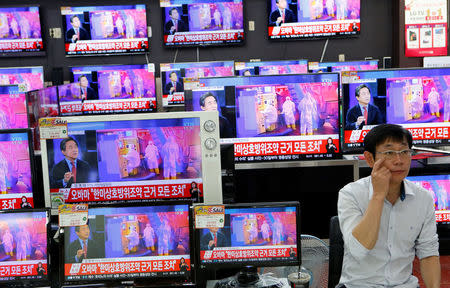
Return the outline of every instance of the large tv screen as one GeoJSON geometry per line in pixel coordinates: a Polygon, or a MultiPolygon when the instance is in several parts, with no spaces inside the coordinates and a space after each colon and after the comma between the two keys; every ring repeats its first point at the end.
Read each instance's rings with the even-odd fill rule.
{"type": "Polygon", "coordinates": [[[352,71],[343,78],[343,122],[344,152],[363,152],[362,143],[367,132],[375,125],[383,123],[389,123],[402,125],[412,133],[414,146],[430,146],[449,145],[450,141],[449,133],[450,127],[450,88],[450,68],[428,69],[424,68],[412,69],[380,70],[376,71],[352,71]]]}
{"type": "Polygon", "coordinates": [[[34,287],[41,287],[49,285],[49,268],[50,268],[47,248],[49,243],[48,228],[49,218],[48,211],[36,209],[37,210],[17,211],[0,211],[0,225],[2,228],[2,248],[0,251],[0,284],[4,287],[15,287],[19,286],[34,287]]]}
{"type": "Polygon", "coordinates": [[[189,90],[199,86],[198,78],[203,77],[211,77],[234,76],[234,61],[214,61],[212,62],[194,62],[172,63],[161,63],[160,68],[162,83],[163,106],[165,107],[175,105],[180,105],[184,104],[184,89],[189,90]]]}
{"type": "Polygon", "coordinates": [[[198,111],[218,110],[220,127],[221,143],[234,143],[234,152],[235,162],[248,162],[331,159],[339,157],[339,105],[338,101],[339,89],[339,73],[324,73],[316,74],[280,75],[239,77],[200,78],[201,87],[191,91],[186,91],[186,110],[198,111]]]}
{"type": "Polygon", "coordinates": [[[9,209],[32,208],[33,206],[33,157],[31,145],[31,132],[27,129],[11,129],[7,130],[0,130],[0,209],[9,209]]]}
{"type": "Polygon", "coordinates": [[[269,39],[294,39],[326,37],[345,37],[360,34],[360,0],[268,0],[268,33],[269,39]]]}
{"type": "Polygon", "coordinates": [[[225,216],[224,227],[212,227],[208,229],[198,229],[198,235],[196,247],[199,252],[199,262],[202,267],[211,269],[226,266],[241,267],[245,265],[266,266],[277,266],[298,265],[301,251],[300,247],[300,211],[298,202],[279,203],[259,203],[247,204],[225,205],[225,216]]]}
{"type": "Polygon", "coordinates": [[[244,25],[243,0],[160,0],[160,5],[162,9],[162,15],[163,41],[165,47],[205,46],[230,45],[242,44],[244,40],[244,25]]]}
{"type": "Polygon", "coordinates": [[[6,8],[0,7],[0,56],[36,56],[45,54],[41,32],[41,25],[39,11],[39,6],[33,6],[27,7],[10,7],[6,8]]]}
{"type": "Polygon", "coordinates": [[[69,282],[101,282],[111,280],[152,281],[156,278],[169,277],[173,278],[186,279],[190,275],[191,252],[191,244],[189,208],[188,204],[170,204],[172,205],[113,207],[107,207],[89,208],[88,224],[84,225],[66,228],[64,234],[64,281],[69,282]]]}
{"type": "Polygon", "coordinates": [[[90,114],[113,113],[142,112],[151,112],[156,110],[155,68],[153,64],[147,64],[145,65],[121,65],[72,67],[71,72],[72,84],[64,86],[60,86],[59,92],[60,107],[61,115],[90,114]],[[77,90],[75,94],[70,92],[72,89],[77,90]]]}
{"type": "Polygon", "coordinates": [[[137,5],[105,6],[68,7],[68,6],[61,7],[61,11],[64,35],[65,49],[67,56],[93,55],[104,54],[118,54],[145,53],[149,47],[147,28],[146,6],[142,4],[137,5]]]}
{"type": "Polygon", "coordinates": [[[308,67],[309,71],[313,73],[324,72],[338,72],[342,71],[371,70],[378,70],[378,60],[363,60],[361,61],[356,61],[334,62],[309,62],[308,67]]]}
{"type": "Polygon", "coordinates": [[[239,76],[264,75],[271,75],[294,74],[300,74],[308,72],[308,60],[284,60],[282,61],[265,61],[243,62],[236,62],[235,67],[236,75],[239,76]]]}
{"type": "Polygon", "coordinates": [[[210,197],[214,199],[221,190],[220,179],[220,156],[217,126],[217,113],[163,113],[70,117],[64,117],[68,122],[68,138],[41,140],[41,149],[47,207],[57,208],[58,204],[65,203],[95,202],[146,201],[184,199],[190,199],[196,201],[210,197]],[[213,126],[212,131],[204,131],[203,128],[206,121],[213,126]],[[217,144],[205,146],[204,142],[217,144]]]}

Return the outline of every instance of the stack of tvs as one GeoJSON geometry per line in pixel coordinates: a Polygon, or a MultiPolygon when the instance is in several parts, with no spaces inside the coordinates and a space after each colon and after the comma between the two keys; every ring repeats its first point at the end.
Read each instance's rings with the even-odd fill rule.
{"type": "Polygon", "coordinates": [[[225,205],[225,219],[223,228],[197,229],[197,235],[196,247],[200,268],[215,269],[226,267],[242,267],[246,265],[261,266],[279,266],[298,265],[301,259],[300,230],[300,211],[298,202],[280,202],[276,203],[261,203],[225,205]]]}
{"type": "Polygon", "coordinates": [[[205,0],[160,0],[160,5],[162,9],[162,21],[164,46],[169,47],[202,46],[231,45],[242,44],[244,40],[244,33],[243,0],[221,0],[217,1],[205,0]]]}
{"type": "Polygon", "coordinates": [[[191,244],[189,208],[188,204],[168,204],[164,205],[141,206],[125,206],[89,207],[88,224],[79,226],[66,228],[64,232],[63,270],[63,283],[87,283],[119,281],[135,282],[142,281],[154,281],[158,278],[166,278],[185,280],[190,276],[191,244]]]}
{"type": "Polygon", "coordinates": [[[60,203],[100,202],[143,201],[187,199],[199,200],[204,192],[204,201],[221,201],[220,168],[220,157],[218,133],[217,113],[178,113],[135,114],[80,117],[66,117],[69,138],[61,139],[41,140],[42,160],[44,180],[44,190],[46,194],[46,206],[56,208],[60,203]],[[75,164],[76,172],[72,172],[75,164]]]}
{"type": "Polygon", "coordinates": [[[173,63],[162,63],[160,67],[161,73],[163,96],[163,106],[167,107],[168,106],[184,104],[184,90],[190,90],[199,86],[198,79],[201,77],[211,77],[234,76],[234,61],[215,61],[213,62],[195,62],[173,63]]]}
{"type": "Polygon", "coordinates": [[[335,62],[309,62],[308,67],[309,71],[313,73],[324,72],[337,72],[344,71],[367,70],[378,70],[378,60],[365,60],[363,61],[357,61],[335,62]]]}
{"type": "Polygon", "coordinates": [[[307,38],[330,37],[346,37],[360,34],[360,0],[313,1],[309,0],[268,0],[268,31],[269,39],[284,39],[307,38]]]}
{"type": "Polygon", "coordinates": [[[49,257],[48,259],[49,233],[49,216],[46,210],[35,209],[26,211],[0,211],[0,224],[2,228],[1,239],[2,237],[2,245],[0,265],[0,285],[3,287],[41,287],[49,285],[49,257]]]}
{"type": "Polygon", "coordinates": [[[61,11],[64,34],[65,46],[66,55],[70,56],[85,55],[118,54],[145,53],[148,49],[146,6],[142,5],[110,6],[67,7],[61,7],[61,11]]]}
{"type": "Polygon", "coordinates": [[[293,74],[300,74],[308,72],[308,64],[307,60],[289,60],[285,61],[266,61],[244,62],[236,62],[235,67],[236,75],[239,76],[264,75],[270,75],[293,74]]]}
{"type": "Polygon", "coordinates": [[[367,132],[375,125],[383,123],[400,124],[413,134],[413,144],[417,146],[436,146],[449,144],[450,116],[450,68],[427,69],[423,68],[410,69],[383,70],[373,71],[351,71],[343,79],[342,87],[344,120],[343,124],[344,152],[353,152],[357,153],[362,151],[362,143],[367,132]],[[363,108],[367,106],[367,121],[363,113],[363,108]]]}
{"type": "Polygon", "coordinates": [[[70,115],[111,113],[142,112],[147,112],[156,111],[155,77],[153,64],[145,65],[123,65],[71,67],[72,83],[58,86],[58,95],[61,115],[65,116],[70,115]]]}
{"type": "Polygon", "coordinates": [[[186,110],[198,111],[205,110],[219,110],[221,143],[234,143],[234,150],[235,162],[249,162],[332,159],[339,157],[339,107],[338,103],[339,79],[339,74],[334,73],[283,75],[239,77],[205,78],[200,79],[201,88],[186,92],[186,110]]]}
{"type": "Polygon", "coordinates": [[[36,56],[45,55],[41,32],[41,25],[38,5],[25,7],[16,7],[0,8],[0,56],[36,56]]]}

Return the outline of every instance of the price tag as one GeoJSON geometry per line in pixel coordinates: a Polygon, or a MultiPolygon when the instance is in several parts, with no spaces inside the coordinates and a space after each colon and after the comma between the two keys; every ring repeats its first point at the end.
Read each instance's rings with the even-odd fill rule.
{"type": "Polygon", "coordinates": [[[68,136],[67,124],[67,120],[66,120],[62,118],[41,118],[39,120],[40,138],[43,139],[60,139],[67,138],[68,136]]]}
{"type": "Polygon", "coordinates": [[[222,205],[194,205],[195,224],[195,228],[198,229],[221,228],[224,228],[225,214],[225,207],[222,205]]]}
{"type": "Polygon", "coordinates": [[[58,207],[59,221],[59,226],[61,227],[86,225],[88,220],[88,204],[65,204],[58,207]]]}

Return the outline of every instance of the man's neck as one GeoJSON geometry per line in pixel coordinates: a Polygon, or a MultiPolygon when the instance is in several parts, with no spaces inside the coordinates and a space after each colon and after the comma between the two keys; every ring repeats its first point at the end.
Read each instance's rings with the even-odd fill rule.
{"type": "Polygon", "coordinates": [[[386,197],[387,201],[388,200],[393,206],[397,200],[400,196],[401,192],[401,187],[402,183],[397,184],[397,183],[395,184],[390,184],[388,193],[386,197]]]}

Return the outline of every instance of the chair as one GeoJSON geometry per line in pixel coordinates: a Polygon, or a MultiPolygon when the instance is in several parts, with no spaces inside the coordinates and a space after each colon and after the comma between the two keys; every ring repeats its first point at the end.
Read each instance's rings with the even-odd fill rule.
{"type": "Polygon", "coordinates": [[[343,257],[344,249],[344,243],[342,234],[340,229],[338,216],[334,216],[330,219],[329,246],[329,273],[328,288],[334,288],[339,282],[342,270],[343,257]]]}

